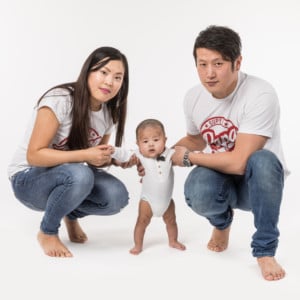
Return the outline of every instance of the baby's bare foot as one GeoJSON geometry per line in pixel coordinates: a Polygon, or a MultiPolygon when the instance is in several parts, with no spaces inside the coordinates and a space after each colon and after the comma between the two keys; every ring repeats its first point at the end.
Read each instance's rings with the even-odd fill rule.
{"type": "Polygon", "coordinates": [[[186,249],[185,245],[184,245],[181,243],[177,241],[173,241],[175,242],[170,242],[169,245],[172,249],[173,248],[180,250],[184,250],[186,249]]]}
{"type": "Polygon", "coordinates": [[[228,245],[230,229],[230,226],[223,230],[220,230],[216,228],[213,229],[212,235],[210,240],[207,245],[208,249],[212,251],[219,252],[221,252],[227,249],[228,245]]]}
{"type": "Polygon", "coordinates": [[[64,220],[67,228],[68,234],[70,241],[77,243],[83,243],[87,241],[87,236],[82,229],[77,219],[75,220],[71,220],[67,217],[65,217],[64,220]]]}
{"type": "Polygon", "coordinates": [[[142,247],[134,246],[129,252],[134,255],[137,255],[141,253],[142,251],[142,247]]]}
{"type": "Polygon", "coordinates": [[[262,275],[264,278],[265,279],[269,281],[278,280],[282,279],[285,275],[285,271],[284,270],[277,262],[274,257],[270,257],[266,256],[265,257],[261,257],[257,258],[258,263],[261,270],[262,275]]]}
{"type": "Polygon", "coordinates": [[[71,252],[66,248],[57,235],[49,235],[44,233],[40,231],[38,234],[38,240],[40,244],[46,255],[53,257],[71,257],[73,256],[71,252]]]}

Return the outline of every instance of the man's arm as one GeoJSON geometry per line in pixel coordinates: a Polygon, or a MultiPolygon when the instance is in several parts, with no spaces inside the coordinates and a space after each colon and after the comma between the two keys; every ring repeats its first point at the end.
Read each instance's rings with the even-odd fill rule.
{"type": "MultiPolygon", "coordinates": [[[[242,175],[244,174],[247,162],[252,153],[258,150],[263,148],[267,140],[267,137],[251,134],[238,133],[237,136],[234,149],[229,152],[225,152],[209,154],[200,153],[194,152],[190,152],[188,157],[193,164],[213,169],[224,173],[242,175]]],[[[192,150],[187,147],[175,147],[175,152],[172,158],[176,165],[182,165],[183,156],[187,149],[192,150]]]]}
{"type": "Polygon", "coordinates": [[[191,151],[201,151],[205,148],[206,144],[206,143],[200,134],[198,135],[192,135],[186,134],[188,135],[184,137],[177,142],[173,147],[178,146],[182,146],[186,148],[191,151]]]}

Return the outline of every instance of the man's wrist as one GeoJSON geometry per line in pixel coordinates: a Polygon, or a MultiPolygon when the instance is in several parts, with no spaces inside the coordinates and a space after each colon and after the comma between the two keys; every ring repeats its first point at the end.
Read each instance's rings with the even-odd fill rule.
{"type": "Polygon", "coordinates": [[[190,161],[189,156],[190,151],[188,150],[186,150],[183,157],[183,161],[182,162],[185,167],[189,167],[193,166],[192,162],[190,161]]]}

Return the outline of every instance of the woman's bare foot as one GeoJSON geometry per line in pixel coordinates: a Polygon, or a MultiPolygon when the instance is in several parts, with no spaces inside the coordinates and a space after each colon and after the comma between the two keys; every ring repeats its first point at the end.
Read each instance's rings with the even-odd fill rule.
{"type": "Polygon", "coordinates": [[[263,256],[265,257],[261,257],[257,258],[258,263],[261,270],[262,275],[264,278],[265,279],[269,281],[278,280],[282,279],[285,275],[285,271],[284,270],[277,262],[274,257],[263,256]]]}
{"type": "Polygon", "coordinates": [[[221,252],[227,249],[228,245],[230,229],[230,226],[223,230],[220,230],[216,228],[213,229],[212,235],[210,240],[207,245],[207,248],[212,251],[219,252],[221,252]]]}
{"type": "Polygon", "coordinates": [[[77,219],[75,220],[71,220],[67,217],[65,217],[64,220],[67,228],[68,234],[70,241],[71,241],[75,243],[83,243],[87,241],[87,236],[82,229],[77,219]]]}
{"type": "Polygon", "coordinates": [[[170,242],[169,245],[172,249],[173,248],[180,250],[184,250],[186,249],[185,245],[184,245],[181,243],[177,241],[173,241],[175,242],[170,242]]]}
{"type": "Polygon", "coordinates": [[[66,248],[57,235],[49,235],[44,233],[40,231],[38,234],[38,240],[46,255],[53,257],[71,257],[73,256],[71,252],[66,248]]]}
{"type": "Polygon", "coordinates": [[[136,246],[134,246],[129,252],[134,255],[137,255],[142,252],[142,247],[136,246]]]}

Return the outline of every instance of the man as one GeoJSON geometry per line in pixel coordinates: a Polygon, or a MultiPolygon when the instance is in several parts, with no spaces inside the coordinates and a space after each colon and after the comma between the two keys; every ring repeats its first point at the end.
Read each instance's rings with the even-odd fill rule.
{"type": "Polygon", "coordinates": [[[285,271],[277,262],[274,257],[278,244],[279,231],[277,227],[285,177],[288,173],[285,163],[281,145],[279,123],[280,108],[276,93],[270,84],[256,77],[245,74],[240,71],[242,59],[241,52],[241,43],[239,35],[229,28],[220,26],[210,26],[199,34],[195,41],[193,53],[198,73],[201,83],[188,91],[184,101],[184,109],[187,127],[187,135],[178,141],[173,159],[177,165],[186,166],[195,165],[185,182],[184,191],[187,204],[198,214],[207,218],[214,227],[211,238],[207,245],[210,250],[220,252],[226,249],[228,245],[230,227],[233,219],[233,208],[252,211],[256,230],[253,236],[251,245],[253,256],[256,257],[263,276],[267,280],[275,280],[282,279],[285,275],[285,271]]]}

